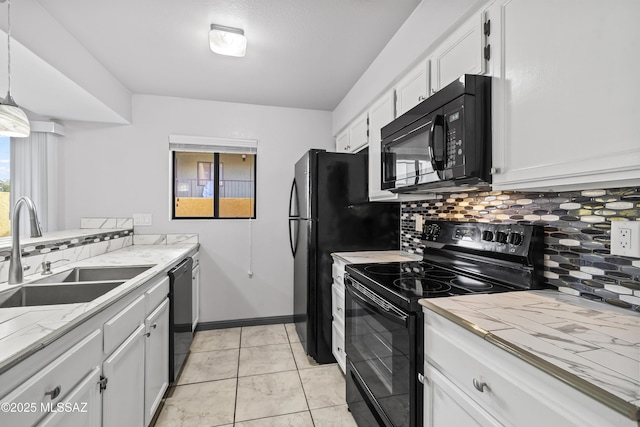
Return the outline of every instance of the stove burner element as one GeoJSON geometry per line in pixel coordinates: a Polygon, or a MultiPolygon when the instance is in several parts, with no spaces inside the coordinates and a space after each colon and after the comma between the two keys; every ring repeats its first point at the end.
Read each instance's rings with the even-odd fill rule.
{"type": "Polygon", "coordinates": [[[461,276],[451,281],[451,284],[457,287],[463,288],[469,290],[487,290],[493,288],[493,285],[471,278],[461,276]]]}
{"type": "Polygon", "coordinates": [[[436,270],[434,271],[430,271],[424,274],[429,278],[444,279],[454,279],[456,276],[456,274],[451,272],[440,270],[436,270]]]}
{"type": "Polygon", "coordinates": [[[415,292],[424,296],[445,293],[451,290],[451,286],[442,282],[422,279],[418,278],[402,278],[394,280],[393,284],[401,289],[415,291],[415,292]]]}

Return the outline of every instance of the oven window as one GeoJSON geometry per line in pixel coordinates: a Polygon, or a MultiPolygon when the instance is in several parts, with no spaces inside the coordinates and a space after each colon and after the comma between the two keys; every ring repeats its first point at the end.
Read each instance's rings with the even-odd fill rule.
{"type": "Polygon", "coordinates": [[[348,287],[347,297],[346,342],[347,358],[364,382],[367,388],[393,424],[400,426],[409,425],[411,406],[412,363],[411,354],[415,350],[413,342],[416,336],[410,332],[414,329],[408,325],[415,321],[415,317],[406,312],[403,322],[400,318],[394,319],[395,315],[377,307],[375,301],[362,300],[363,295],[348,287]]]}

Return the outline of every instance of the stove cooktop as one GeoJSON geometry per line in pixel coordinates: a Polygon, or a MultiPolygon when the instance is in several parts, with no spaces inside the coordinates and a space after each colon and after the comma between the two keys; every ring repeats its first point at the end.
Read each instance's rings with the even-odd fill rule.
{"type": "Polygon", "coordinates": [[[403,306],[415,306],[418,299],[453,296],[469,294],[505,292],[519,290],[504,284],[500,284],[490,280],[472,277],[442,268],[424,261],[380,263],[348,265],[347,270],[350,276],[375,291],[386,296],[397,304],[403,306]]]}

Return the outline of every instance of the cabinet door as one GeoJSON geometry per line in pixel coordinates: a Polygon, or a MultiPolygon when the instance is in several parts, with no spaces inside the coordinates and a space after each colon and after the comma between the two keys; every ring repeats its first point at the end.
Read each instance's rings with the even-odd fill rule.
{"type": "Polygon", "coordinates": [[[410,71],[399,81],[395,87],[396,103],[396,113],[398,117],[421,102],[429,96],[429,61],[427,60],[419,63],[415,68],[410,71]]]}
{"type": "Polygon", "coordinates": [[[434,93],[465,74],[483,74],[485,70],[484,50],[484,35],[483,31],[484,13],[479,13],[468,20],[457,29],[438,46],[432,55],[430,63],[431,71],[431,93],[434,93]]]}
{"type": "Polygon", "coordinates": [[[140,325],[103,363],[103,374],[107,379],[106,388],[103,392],[103,427],[120,427],[127,426],[136,427],[143,426],[144,420],[144,354],[145,346],[144,325],[140,325]]]}
{"type": "Polygon", "coordinates": [[[347,129],[341,133],[336,136],[336,151],[339,152],[348,152],[349,150],[349,130],[347,129]]]}
{"type": "Polygon", "coordinates": [[[164,302],[145,319],[146,340],[145,341],[145,372],[144,383],[145,385],[144,400],[145,427],[149,425],[158,406],[168,386],[169,378],[169,300],[165,298],[164,302]]]}
{"type": "Polygon", "coordinates": [[[372,105],[369,111],[369,184],[369,195],[370,199],[393,198],[394,194],[388,191],[381,190],[381,129],[395,118],[395,114],[394,97],[393,92],[389,92],[372,105]]]}
{"type": "Polygon", "coordinates": [[[492,179],[496,189],[565,189],[593,187],[603,185],[638,185],[640,181],[640,149],[636,127],[640,120],[640,106],[634,94],[640,60],[638,53],[640,2],[633,0],[606,2],[595,0],[540,1],[514,0],[499,0],[489,10],[492,23],[491,35],[492,61],[498,61],[500,66],[494,68],[493,91],[493,165],[497,170],[492,179]]]}
{"type": "Polygon", "coordinates": [[[424,427],[449,427],[454,426],[477,427],[498,427],[502,425],[455,385],[445,377],[435,368],[429,364],[425,364],[424,387],[424,427]]]}
{"type": "Polygon", "coordinates": [[[102,418],[102,406],[99,381],[101,368],[96,366],[93,371],[82,380],[79,385],[74,388],[66,398],[59,402],[56,408],[60,408],[58,412],[52,413],[39,424],[38,427],[100,427],[102,418]]]}
{"type": "Polygon", "coordinates": [[[349,152],[356,152],[360,150],[365,147],[368,143],[368,117],[367,112],[354,120],[349,126],[349,152]]]}
{"type": "Polygon", "coordinates": [[[199,313],[200,279],[200,268],[199,263],[192,271],[192,303],[193,331],[195,332],[199,319],[199,313]]]}

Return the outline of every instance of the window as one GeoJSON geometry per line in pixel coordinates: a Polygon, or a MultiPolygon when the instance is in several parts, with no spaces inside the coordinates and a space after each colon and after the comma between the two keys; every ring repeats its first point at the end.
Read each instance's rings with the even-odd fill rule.
{"type": "Polygon", "coordinates": [[[5,237],[10,235],[10,137],[0,137],[0,237],[5,237]]]}
{"type": "Polygon", "coordinates": [[[255,194],[256,190],[256,168],[257,146],[256,141],[238,140],[221,140],[213,138],[193,137],[170,135],[170,147],[172,159],[172,219],[249,218],[256,218],[255,194]]]}

